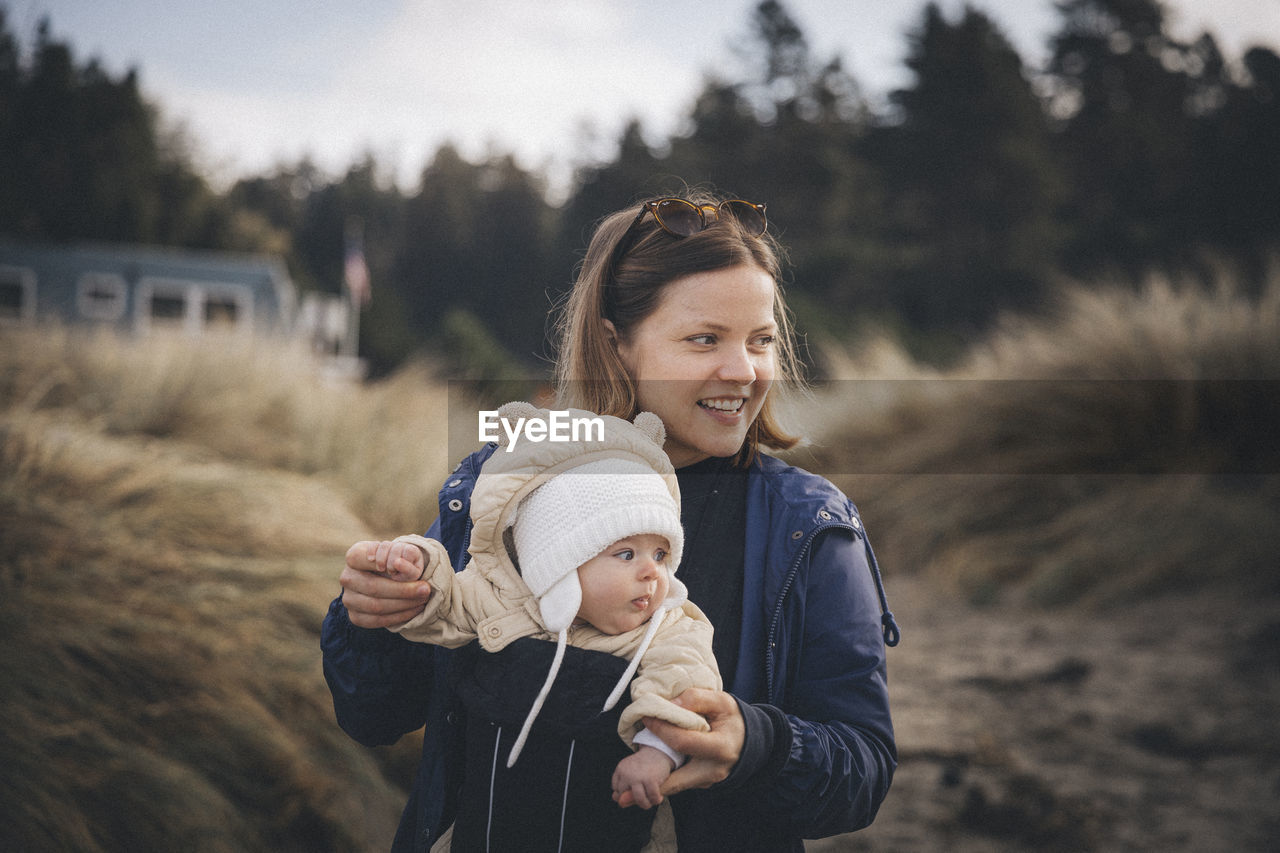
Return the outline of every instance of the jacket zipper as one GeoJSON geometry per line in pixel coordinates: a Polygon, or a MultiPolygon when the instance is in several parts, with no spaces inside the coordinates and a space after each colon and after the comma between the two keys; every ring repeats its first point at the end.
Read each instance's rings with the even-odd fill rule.
{"type": "Polygon", "coordinates": [[[459,555],[459,559],[463,563],[460,567],[455,565],[455,572],[459,571],[466,566],[466,556],[468,553],[470,540],[472,533],[472,523],[468,510],[468,515],[465,522],[464,531],[463,547],[459,555]]]}
{"type": "Polygon", "coordinates": [[[774,686],[775,656],[777,644],[777,633],[781,618],[783,605],[787,596],[795,581],[801,562],[817,535],[827,529],[838,528],[852,530],[856,538],[861,538],[860,532],[851,525],[835,522],[816,526],[810,533],[796,555],[784,580],[767,634],[766,661],[766,691],[769,704],[776,704],[777,698],[774,686]]]}

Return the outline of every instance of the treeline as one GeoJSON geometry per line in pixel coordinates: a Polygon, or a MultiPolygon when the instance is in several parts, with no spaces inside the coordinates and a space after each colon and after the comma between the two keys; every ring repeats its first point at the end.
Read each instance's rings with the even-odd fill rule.
{"type": "Polygon", "coordinates": [[[1062,0],[1046,66],[1029,68],[993,20],[969,7],[953,21],[929,3],[907,38],[911,84],[873,105],[837,57],[817,57],[783,3],[766,0],[752,9],[739,79],[708,78],[677,134],[654,146],[637,120],[622,133],[614,159],[579,168],[567,201],[551,203],[544,178],[504,154],[473,163],[448,144],[437,150],[412,190],[399,189],[371,154],[332,177],[304,159],[215,192],[193,164],[189,140],[162,132],[157,110],[141,96],[136,71],[114,78],[92,60],[81,64],[45,23],[26,52],[0,19],[0,235],[33,240],[99,239],[280,252],[303,287],[337,292],[341,286],[345,238],[358,223],[374,285],[361,347],[379,371],[422,349],[455,354],[453,369],[497,374],[546,354],[544,315],[569,284],[595,219],[652,194],[678,194],[685,183],[710,185],[769,205],[770,223],[792,252],[789,291],[802,328],[842,335],[862,321],[895,327],[921,356],[945,358],[948,342],[983,327],[1002,309],[1035,309],[1061,278],[1137,280],[1151,269],[1208,280],[1227,269],[1245,288],[1259,288],[1280,254],[1280,55],[1264,45],[1227,58],[1209,34],[1185,42],[1170,35],[1159,0],[1062,0]]]}

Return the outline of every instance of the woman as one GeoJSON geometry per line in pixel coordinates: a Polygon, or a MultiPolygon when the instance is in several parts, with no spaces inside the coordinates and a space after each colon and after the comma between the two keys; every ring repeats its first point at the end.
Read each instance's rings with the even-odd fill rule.
{"type": "MultiPolygon", "coordinates": [[[[797,378],[790,330],[779,286],[778,249],[767,231],[763,204],[699,197],[657,200],[606,217],[597,230],[560,320],[556,376],[561,405],[632,419],[639,410],[657,413],[667,429],[666,449],[680,480],[686,547],[680,570],[694,600],[715,625],[714,649],[727,691],[687,690],[677,701],[709,719],[711,732],[692,733],[646,719],[653,732],[691,759],[666,780],[680,850],[803,850],[801,840],[848,832],[870,823],[890,784],[897,759],[887,699],[884,646],[897,640],[872,553],[853,504],[830,483],[760,452],[794,446],[797,440],[780,426],[773,384],[797,378]]],[[[386,745],[425,724],[423,756],[393,850],[427,850],[453,820],[461,726],[451,676],[470,664],[469,653],[407,643],[383,627],[404,623],[424,607],[424,585],[398,583],[357,566],[347,566],[340,577],[343,593],[331,606],[323,631],[324,665],[340,726],[364,745],[386,745]]],[[[457,570],[466,562],[469,492],[492,446],[465,458],[440,492],[440,515],[427,535],[445,542],[457,570]]]]}

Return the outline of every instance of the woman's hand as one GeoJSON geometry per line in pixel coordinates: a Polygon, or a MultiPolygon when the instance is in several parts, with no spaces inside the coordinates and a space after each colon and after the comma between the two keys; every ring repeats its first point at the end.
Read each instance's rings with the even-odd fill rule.
{"type": "MultiPolygon", "coordinates": [[[[691,788],[706,788],[727,778],[741,756],[745,734],[745,726],[736,700],[726,692],[700,688],[689,688],[673,700],[676,704],[700,714],[708,720],[710,732],[692,731],[655,718],[644,718],[644,725],[675,751],[689,755],[689,760],[666,779],[661,788],[661,795],[668,796],[691,788]]],[[[617,803],[622,806],[634,804],[628,792],[623,794],[617,803]]]]}
{"type": "Polygon", "coordinates": [[[353,545],[347,552],[346,564],[338,580],[343,589],[343,601],[352,624],[364,628],[382,628],[402,624],[422,612],[431,593],[430,584],[420,579],[423,563],[421,550],[409,543],[361,541],[353,545]]]}

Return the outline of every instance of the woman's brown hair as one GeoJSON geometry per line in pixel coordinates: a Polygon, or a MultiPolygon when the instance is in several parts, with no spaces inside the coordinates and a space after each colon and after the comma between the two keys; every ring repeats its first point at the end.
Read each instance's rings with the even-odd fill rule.
{"type": "MultiPolygon", "coordinates": [[[[555,329],[557,345],[555,375],[558,404],[631,420],[638,412],[636,385],[625,369],[605,320],[611,322],[619,335],[625,336],[656,310],[666,285],[685,276],[752,264],[767,273],[774,282],[774,318],[777,325],[777,376],[737,458],[741,465],[751,461],[760,446],[779,450],[793,447],[800,441],[779,424],[778,388],[797,387],[800,383],[792,326],[780,286],[782,250],[770,234],[751,236],[729,215],[688,237],[677,237],[662,230],[649,213],[631,229],[638,209],[634,206],[606,216],[597,227],[573,287],[557,317],[555,329]],[[632,241],[621,258],[612,262],[620,240],[632,241]]],[[[690,194],[686,199],[694,204],[716,206],[724,199],[707,194],[690,194]]]]}

